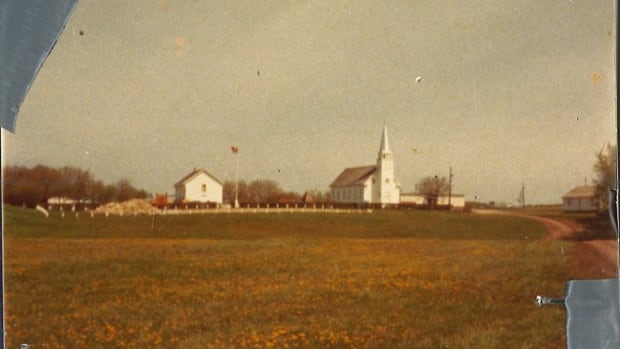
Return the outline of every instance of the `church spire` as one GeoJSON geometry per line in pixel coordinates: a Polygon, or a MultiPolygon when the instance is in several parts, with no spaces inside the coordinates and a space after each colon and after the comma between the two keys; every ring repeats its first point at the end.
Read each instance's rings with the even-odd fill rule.
{"type": "Polygon", "coordinates": [[[380,148],[378,154],[378,160],[385,160],[383,159],[391,160],[392,158],[392,153],[389,147],[388,137],[387,130],[387,126],[385,123],[382,135],[381,140],[380,148]]]}
{"type": "Polygon", "coordinates": [[[382,135],[380,149],[379,151],[382,152],[387,152],[389,151],[389,147],[387,131],[387,126],[385,123],[382,135]]]}

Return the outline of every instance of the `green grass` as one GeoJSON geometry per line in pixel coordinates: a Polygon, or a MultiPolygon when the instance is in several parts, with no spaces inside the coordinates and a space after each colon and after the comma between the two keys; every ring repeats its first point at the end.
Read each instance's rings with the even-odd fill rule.
{"type": "Polygon", "coordinates": [[[136,217],[61,217],[56,214],[47,219],[34,210],[5,207],[5,285],[7,348],[27,342],[37,348],[181,347],[185,348],[296,347],[323,348],[517,348],[564,347],[565,314],[562,307],[536,308],[532,301],[537,294],[560,296],[574,271],[561,248],[571,249],[572,243],[541,240],[545,233],[537,222],[521,218],[424,211],[376,211],[372,213],[236,214],[136,217]]]}
{"type": "Polygon", "coordinates": [[[55,212],[48,218],[32,210],[9,207],[5,210],[5,219],[8,223],[4,232],[6,237],[25,238],[41,238],[45,237],[66,239],[101,238],[161,238],[184,239],[190,238],[211,239],[254,239],[280,237],[314,237],[365,238],[369,239],[386,238],[447,239],[487,239],[494,240],[535,238],[546,234],[541,226],[521,218],[511,217],[484,216],[440,211],[396,211],[337,213],[282,213],[212,214],[136,216],[111,216],[95,215],[94,219],[83,213],[77,218],[71,213],[67,213],[65,218],[61,218],[59,212],[55,212]]]}

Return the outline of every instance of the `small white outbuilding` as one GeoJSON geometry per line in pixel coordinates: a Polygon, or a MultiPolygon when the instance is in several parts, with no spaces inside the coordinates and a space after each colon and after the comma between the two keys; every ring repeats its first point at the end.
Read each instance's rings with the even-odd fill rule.
{"type": "Polygon", "coordinates": [[[463,194],[440,195],[436,198],[429,197],[422,194],[414,193],[401,193],[400,200],[401,204],[406,205],[418,205],[422,206],[426,205],[430,205],[432,200],[436,200],[436,204],[440,206],[449,206],[455,209],[463,209],[465,206],[465,198],[463,194]]]}
{"type": "Polygon", "coordinates": [[[596,186],[590,185],[586,185],[580,186],[574,188],[565,194],[562,198],[562,208],[564,212],[589,212],[598,211],[600,208],[599,201],[596,197],[596,186]]]}
{"type": "Polygon", "coordinates": [[[204,169],[195,169],[175,184],[175,198],[176,202],[199,202],[204,203],[208,202],[221,204],[223,200],[223,181],[221,180],[204,169]]]}

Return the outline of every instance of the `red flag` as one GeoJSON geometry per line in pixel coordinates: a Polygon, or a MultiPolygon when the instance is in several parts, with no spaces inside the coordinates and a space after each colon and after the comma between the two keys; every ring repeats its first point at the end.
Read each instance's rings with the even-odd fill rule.
{"type": "Polygon", "coordinates": [[[234,146],[231,146],[231,148],[232,152],[236,154],[237,152],[238,154],[238,147],[234,146]]]}

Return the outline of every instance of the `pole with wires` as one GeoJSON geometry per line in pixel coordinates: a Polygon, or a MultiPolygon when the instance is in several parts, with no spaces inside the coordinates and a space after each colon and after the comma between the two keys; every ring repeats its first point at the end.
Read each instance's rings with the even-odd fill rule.
{"type": "Polygon", "coordinates": [[[238,196],[238,188],[239,178],[238,180],[239,166],[238,147],[236,146],[232,146],[231,149],[236,159],[235,181],[235,193],[234,208],[238,208],[239,207],[238,196]]]}

